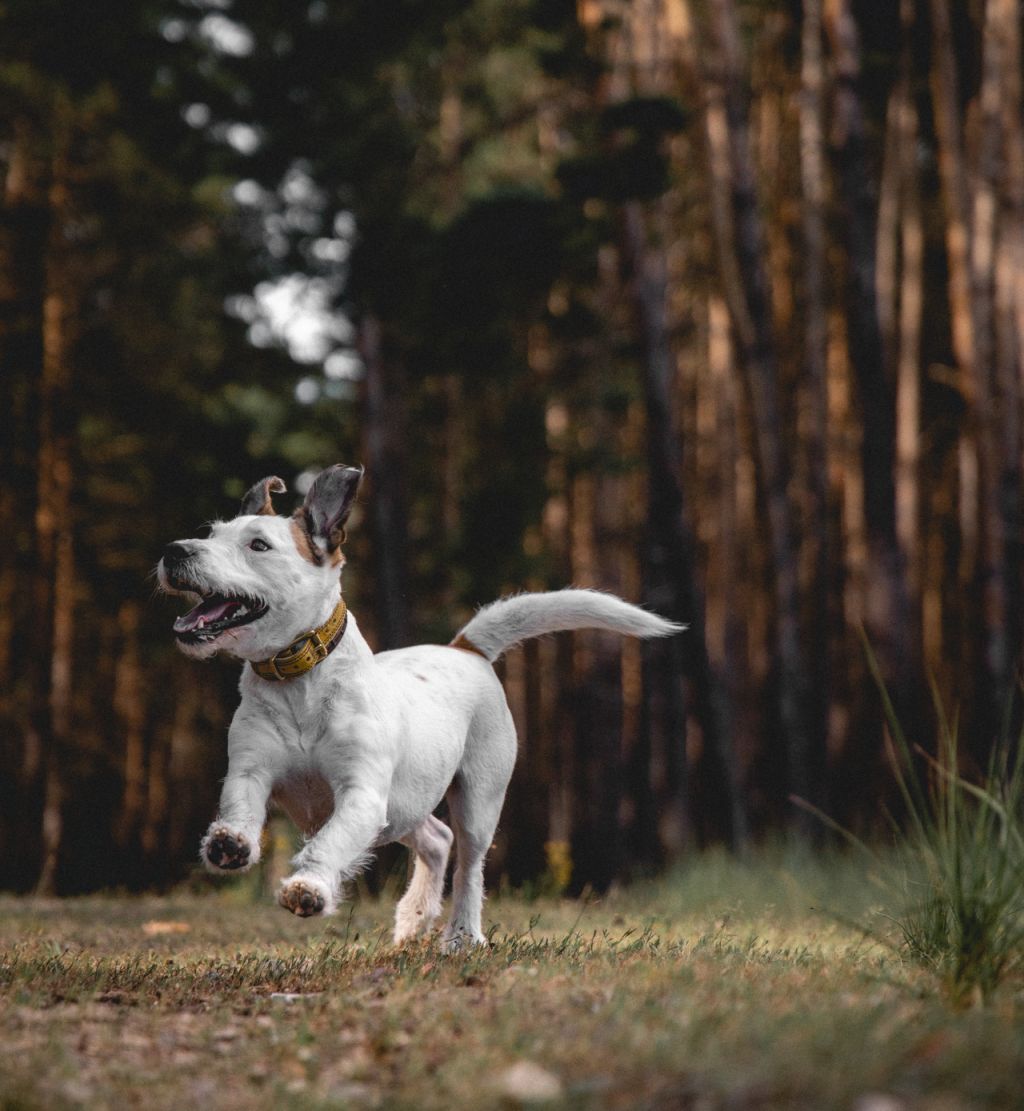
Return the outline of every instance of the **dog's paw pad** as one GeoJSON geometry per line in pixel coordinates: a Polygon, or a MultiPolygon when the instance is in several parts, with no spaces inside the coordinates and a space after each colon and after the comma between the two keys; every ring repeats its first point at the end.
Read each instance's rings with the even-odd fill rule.
{"type": "Polygon", "coordinates": [[[279,904],[294,914],[301,917],[313,916],[322,913],[325,908],[325,899],[322,893],[316,888],[302,881],[297,880],[285,884],[280,891],[279,898],[279,904]]]}
{"type": "Polygon", "coordinates": [[[245,838],[239,834],[234,834],[224,828],[212,830],[203,849],[207,860],[215,868],[226,870],[234,870],[245,868],[250,863],[251,849],[245,838]]]}

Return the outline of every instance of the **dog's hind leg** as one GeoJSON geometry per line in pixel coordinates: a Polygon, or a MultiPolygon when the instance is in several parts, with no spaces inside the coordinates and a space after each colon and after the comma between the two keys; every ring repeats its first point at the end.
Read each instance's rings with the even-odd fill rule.
{"type": "Polygon", "coordinates": [[[468,945],[487,945],[487,940],[482,931],[481,920],[484,895],[483,872],[485,857],[492,844],[515,759],[516,737],[510,714],[506,712],[506,718],[464,763],[448,792],[447,799],[456,842],[456,866],[453,878],[452,916],[443,936],[444,945],[452,952],[468,945]]]}
{"type": "Polygon", "coordinates": [[[443,937],[444,946],[453,952],[467,945],[483,945],[487,943],[481,927],[482,905],[484,896],[483,869],[486,854],[491,845],[504,799],[504,789],[487,797],[481,797],[456,780],[447,796],[456,840],[456,865],[453,878],[452,915],[443,937]]]}
{"type": "Polygon", "coordinates": [[[435,817],[430,816],[407,837],[400,840],[414,853],[414,869],[408,888],[396,907],[394,942],[398,944],[427,932],[441,912],[444,882],[453,835],[449,827],[435,817]]]}

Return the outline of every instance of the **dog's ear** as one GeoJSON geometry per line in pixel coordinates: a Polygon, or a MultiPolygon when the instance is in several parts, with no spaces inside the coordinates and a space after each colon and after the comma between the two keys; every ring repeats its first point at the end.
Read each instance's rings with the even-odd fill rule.
{"type": "Polygon", "coordinates": [[[276,476],[271,476],[261,480],[251,487],[242,499],[239,515],[276,515],[271,500],[271,494],[286,492],[286,486],[282,479],[276,476]]]}
{"type": "Polygon", "coordinates": [[[363,468],[335,465],[321,472],[315,479],[306,496],[302,510],[303,521],[312,541],[328,552],[334,552],[345,540],[345,525],[354,503],[356,494],[364,473],[363,468]]]}

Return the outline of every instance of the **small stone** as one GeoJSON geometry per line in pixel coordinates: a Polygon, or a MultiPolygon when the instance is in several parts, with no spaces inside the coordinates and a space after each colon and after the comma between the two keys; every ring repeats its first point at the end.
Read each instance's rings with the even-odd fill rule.
{"type": "Polygon", "coordinates": [[[903,1100],[885,1093],[867,1093],[857,1098],[853,1106],[853,1111],[906,1111],[906,1105],[903,1100]]]}
{"type": "Polygon", "coordinates": [[[151,920],[143,923],[141,930],[145,936],[155,936],[175,934],[182,934],[190,932],[191,926],[188,922],[151,920]]]}
{"type": "Polygon", "coordinates": [[[537,1063],[529,1061],[521,1061],[503,1071],[498,1078],[499,1089],[507,1097],[523,1103],[537,1103],[559,1099],[563,1094],[563,1085],[557,1076],[537,1063]]]}

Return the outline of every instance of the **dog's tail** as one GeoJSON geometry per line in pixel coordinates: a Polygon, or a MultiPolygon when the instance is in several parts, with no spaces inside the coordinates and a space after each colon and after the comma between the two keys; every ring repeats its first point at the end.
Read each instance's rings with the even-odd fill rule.
{"type": "Polygon", "coordinates": [[[460,631],[452,642],[453,646],[475,651],[493,663],[508,649],[528,639],[550,633],[585,628],[596,628],[644,638],[669,636],[684,630],[687,626],[675,623],[624,601],[616,596],[591,590],[568,589],[545,593],[526,593],[502,599],[483,607],[460,631]]]}

